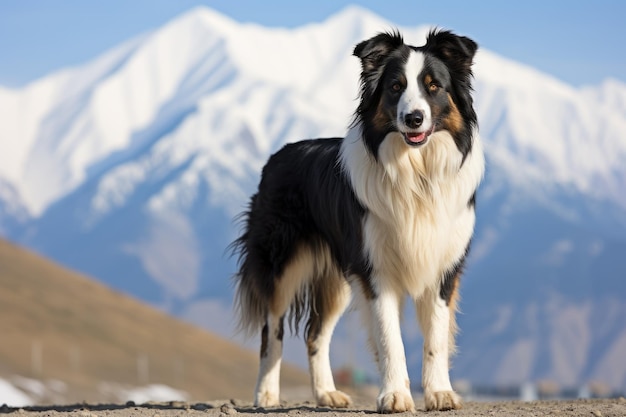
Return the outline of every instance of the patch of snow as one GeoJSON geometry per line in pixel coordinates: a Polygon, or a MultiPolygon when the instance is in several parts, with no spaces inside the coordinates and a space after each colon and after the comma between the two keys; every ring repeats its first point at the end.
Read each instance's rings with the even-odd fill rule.
{"type": "Polygon", "coordinates": [[[27,395],[22,391],[18,389],[12,384],[4,379],[0,378],[0,404],[5,404],[10,407],[22,407],[32,405],[34,405],[34,401],[27,395]]]}
{"type": "Polygon", "coordinates": [[[153,401],[157,402],[174,401],[186,401],[189,397],[187,393],[183,391],[175,389],[166,385],[158,384],[153,384],[148,386],[133,388],[119,393],[123,401],[132,401],[137,404],[141,404],[153,401]]]}

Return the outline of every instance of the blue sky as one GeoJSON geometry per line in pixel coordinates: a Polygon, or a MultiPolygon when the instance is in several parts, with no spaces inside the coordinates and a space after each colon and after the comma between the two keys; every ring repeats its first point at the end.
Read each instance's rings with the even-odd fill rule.
{"type": "Polygon", "coordinates": [[[623,22],[626,12],[626,0],[569,1],[543,0],[505,1],[421,0],[405,1],[388,0],[354,2],[333,0],[318,0],[310,2],[233,0],[217,1],[177,0],[1,0],[0,5],[0,86],[18,87],[60,68],[79,65],[132,36],[154,29],[186,10],[200,4],[210,7],[242,22],[254,22],[268,26],[295,27],[309,22],[320,21],[351,3],[362,5],[398,25],[409,26],[433,24],[473,37],[482,47],[535,67],[574,85],[596,84],[609,76],[626,82],[626,26],[623,22]]]}

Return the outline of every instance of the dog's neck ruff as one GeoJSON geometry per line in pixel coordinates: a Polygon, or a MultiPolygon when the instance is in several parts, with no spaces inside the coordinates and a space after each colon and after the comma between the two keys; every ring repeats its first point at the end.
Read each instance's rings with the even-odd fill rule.
{"type": "Polygon", "coordinates": [[[428,205],[428,201],[436,205],[436,200],[444,196],[447,204],[456,200],[450,193],[458,192],[459,202],[464,204],[478,186],[484,171],[484,158],[481,143],[478,134],[474,134],[472,149],[466,161],[458,150],[451,135],[444,130],[433,133],[428,144],[420,149],[407,146],[401,133],[397,132],[388,133],[378,149],[378,159],[369,151],[362,138],[361,127],[358,122],[351,128],[343,141],[340,157],[342,166],[350,181],[357,197],[367,210],[384,219],[399,213],[400,205],[417,204],[428,205]]]}
{"type": "Polygon", "coordinates": [[[483,175],[484,159],[479,138],[475,135],[472,149],[464,161],[449,132],[439,131],[434,133],[426,146],[419,148],[410,147],[399,132],[388,133],[378,149],[378,159],[373,155],[363,141],[359,126],[355,126],[344,139],[340,156],[344,171],[349,178],[356,196],[367,212],[364,222],[365,249],[374,269],[374,274],[384,277],[376,281],[381,285],[391,285],[397,293],[407,292],[413,297],[420,297],[428,287],[432,290],[441,284],[439,280],[449,266],[459,262],[466,248],[474,228],[474,210],[469,204],[483,175]]]}

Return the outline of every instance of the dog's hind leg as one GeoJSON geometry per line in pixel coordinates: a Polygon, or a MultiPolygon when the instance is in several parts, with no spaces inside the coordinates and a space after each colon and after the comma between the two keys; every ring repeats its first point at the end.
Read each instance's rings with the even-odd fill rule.
{"type": "Polygon", "coordinates": [[[345,310],[350,300],[350,287],[344,278],[338,275],[325,278],[317,282],[311,294],[311,308],[309,321],[307,325],[307,347],[313,392],[318,406],[326,406],[338,408],[344,408],[351,404],[351,397],[340,391],[336,390],[331,369],[329,355],[329,347],[333,331],[340,317],[345,310]]]}
{"type": "Polygon", "coordinates": [[[426,410],[442,410],[457,409],[461,407],[461,399],[452,389],[449,376],[449,359],[454,350],[454,337],[456,330],[455,316],[458,275],[450,277],[452,281],[442,284],[441,291],[427,290],[416,304],[420,326],[424,337],[422,380],[426,410]]]}
{"type": "Polygon", "coordinates": [[[284,316],[279,316],[269,313],[267,321],[262,330],[261,337],[260,368],[255,393],[255,406],[266,407],[275,406],[279,405],[280,377],[280,371],[284,330],[284,316]]]}
{"type": "Polygon", "coordinates": [[[260,368],[255,393],[255,405],[263,407],[277,406],[280,402],[280,370],[282,354],[284,329],[284,317],[290,307],[296,301],[297,295],[301,293],[308,283],[313,275],[315,266],[311,250],[305,246],[300,246],[286,264],[281,275],[274,280],[274,289],[269,304],[267,319],[262,332],[260,368]]]}

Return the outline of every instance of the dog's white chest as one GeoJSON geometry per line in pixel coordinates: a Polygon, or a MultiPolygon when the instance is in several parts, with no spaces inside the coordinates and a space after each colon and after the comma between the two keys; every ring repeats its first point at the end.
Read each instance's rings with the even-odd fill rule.
{"type": "Polygon", "coordinates": [[[421,152],[407,151],[403,142],[393,137],[386,138],[379,154],[379,162],[369,159],[370,163],[351,170],[351,175],[361,175],[358,181],[353,181],[357,195],[368,211],[364,224],[364,248],[381,285],[389,285],[418,298],[428,286],[432,288],[439,284],[441,276],[464,256],[473,232],[475,217],[470,201],[483,175],[484,161],[480,141],[477,136],[472,151],[463,163],[452,139],[447,132],[440,132],[421,152]]]}

